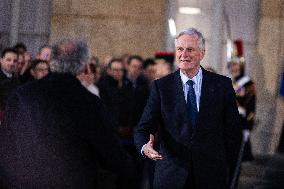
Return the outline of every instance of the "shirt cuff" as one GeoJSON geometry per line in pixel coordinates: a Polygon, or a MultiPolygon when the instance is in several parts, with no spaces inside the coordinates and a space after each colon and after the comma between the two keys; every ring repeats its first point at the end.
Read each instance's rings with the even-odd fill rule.
{"type": "Polygon", "coordinates": [[[144,148],[146,144],[144,144],[141,149],[140,152],[143,157],[146,157],[144,153],[144,148]]]}

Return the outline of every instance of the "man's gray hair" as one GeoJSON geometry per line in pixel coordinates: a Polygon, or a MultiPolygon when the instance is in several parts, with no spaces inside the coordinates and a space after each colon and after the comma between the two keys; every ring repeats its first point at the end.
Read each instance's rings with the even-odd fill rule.
{"type": "Polygon", "coordinates": [[[60,41],[53,46],[52,51],[52,59],[50,64],[50,68],[52,72],[63,73],[69,73],[73,75],[76,75],[81,72],[84,67],[84,65],[89,63],[90,57],[90,52],[88,47],[86,43],[82,41],[76,40],[67,39],[60,41]]]}
{"type": "Polygon", "coordinates": [[[189,28],[181,32],[177,35],[175,39],[175,44],[177,41],[177,39],[183,35],[196,35],[198,38],[198,45],[200,49],[205,49],[205,40],[201,32],[200,33],[197,29],[193,28],[189,28]]]}

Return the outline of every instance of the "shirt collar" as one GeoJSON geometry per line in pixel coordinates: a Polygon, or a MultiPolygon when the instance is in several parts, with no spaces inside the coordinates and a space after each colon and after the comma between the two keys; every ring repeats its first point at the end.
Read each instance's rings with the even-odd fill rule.
{"type": "Polygon", "coordinates": [[[198,73],[191,79],[180,70],[180,74],[183,85],[185,85],[189,79],[190,80],[191,80],[196,84],[198,80],[198,78],[202,77],[202,70],[200,66],[198,73]]]}
{"type": "Polygon", "coordinates": [[[12,74],[7,72],[3,70],[2,71],[3,73],[6,77],[11,78],[12,78],[13,75],[12,74]]]}

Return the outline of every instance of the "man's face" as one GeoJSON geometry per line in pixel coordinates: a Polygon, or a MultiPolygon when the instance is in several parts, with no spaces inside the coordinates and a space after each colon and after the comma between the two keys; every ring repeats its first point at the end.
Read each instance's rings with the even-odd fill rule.
{"type": "Polygon", "coordinates": [[[44,77],[48,74],[49,71],[47,63],[40,63],[38,64],[37,64],[35,68],[31,70],[31,73],[35,79],[40,79],[44,77]]]}
{"type": "Polygon", "coordinates": [[[240,69],[240,64],[239,63],[231,62],[231,64],[229,68],[230,70],[230,72],[233,78],[235,78],[240,75],[241,67],[240,69]]]}
{"type": "Polygon", "coordinates": [[[51,49],[47,47],[46,47],[42,49],[41,50],[41,51],[38,58],[42,60],[44,60],[48,62],[50,62],[51,58],[51,49]]]}
{"type": "Polygon", "coordinates": [[[151,81],[153,81],[155,79],[156,75],[156,66],[154,65],[148,65],[144,72],[145,76],[151,81]]]}
{"type": "Polygon", "coordinates": [[[187,71],[191,72],[199,70],[200,62],[203,58],[205,53],[205,49],[200,49],[198,45],[198,36],[194,35],[188,35],[187,34],[180,36],[176,41],[176,54],[177,66],[183,71],[187,71]]]}
{"type": "Polygon", "coordinates": [[[19,54],[18,56],[16,68],[16,72],[21,72],[22,69],[25,63],[24,56],[23,54],[19,54]]]}
{"type": "Polygon", "coordinates": [[[31,54],[29,52],[25,52],[24,55],[24,61],[27,62],[31,62],[32,58],[31,54]]]}
{"type": "Polygon", "coordinates": [[[168,63],[163,59],[160,59],[156,60],[155,69],[156,67],[156,78],[154,79],[158,79],[167,75],[171,73],[171,68],[169,64],[170,63],[168,63]]]}
{"type": "Polygon", "coordinates": [[[6,72],[12,74],[15,70],[17,62],[17,54],[16,54],[13,52],[7,52],[4,56],[4,57],[0,59],[1,65],[1,69],[6,72]]]}
{"type": "Polygon", "coordinates": [[[138,78],[139,76],[142,72],[142,62],[140,60],[136,59],[132,59],[128,66],[127,71],[128,69],[128,74],[133,78],[138,78]]]}
{"type": "Polygon", "coordinates": [[[113,78],[118,81],[121,80],[122,80],[123,76],[123,66],[122,62],[113,62],[110,69],[110,73],[113,78]]]}

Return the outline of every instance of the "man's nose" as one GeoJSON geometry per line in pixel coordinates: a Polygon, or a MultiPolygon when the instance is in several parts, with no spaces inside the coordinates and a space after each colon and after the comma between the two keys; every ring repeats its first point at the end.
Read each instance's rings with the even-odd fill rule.
{"type": "Polygon", "coordinates": [[[189,53],[185,50],[183,50],[181,56],[184,57],[188,57],[189,55],[189,53]]]}

